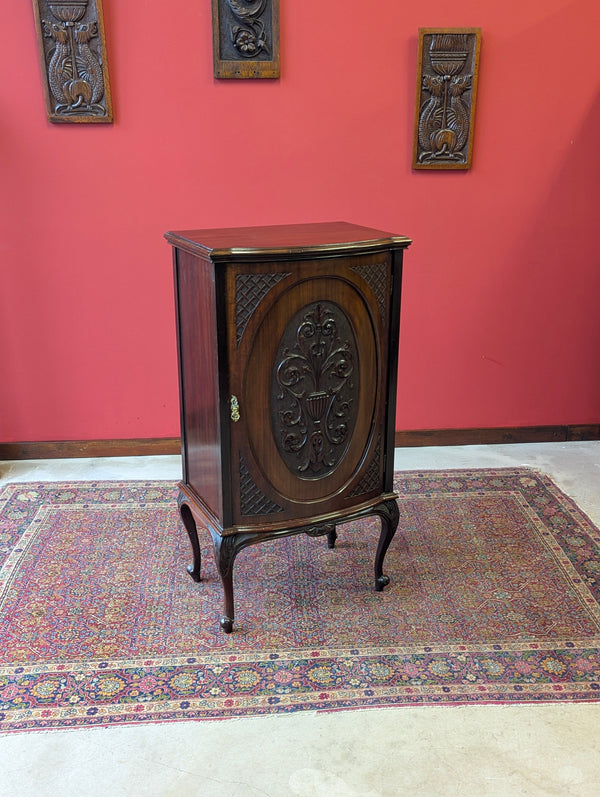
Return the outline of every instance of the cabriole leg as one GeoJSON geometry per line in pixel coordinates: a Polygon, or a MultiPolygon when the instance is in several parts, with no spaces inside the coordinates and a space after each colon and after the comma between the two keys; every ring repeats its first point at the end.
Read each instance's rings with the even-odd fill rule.
{"type": "Polygon", "coordinates": [[[196,523],[189,505],[182,498],[181,494],[178,500],[179,511],[181,518],[190,540],[193,556],[193,563],[187,567],[187,571],[195,582],[201,582],[201,554],[198,536],[196,523]]]}
{"type": "Polygon", "coordinates": [[[237,539],[238,535],[222,536],[210,529],[212,538],[216,565],[221,579],[224,595],[224,613],[220,619],[220,625],[225,633],[231,633],[233,629],[234,616],[233,573],[233,564],[238,551],[237,539]]]}
{"type": "Polygon", "coordinates": [[[373,512],[381,517],[382,527],[375,560],[375,591],[381,591],[390,581],[389,577],[383,574],[383,562],[389,546],[396,532],[399,521],[399,512],[396,500],[392,499],[380,504],[374,508],[373,512]]]}
{"type": "Polygon", "coordinates": [[[337,539],[337,532],[334,524],[330,529],[327,534],[327,538],[328,548],[332,550],[335,546],[335,543],[337,539]]]}

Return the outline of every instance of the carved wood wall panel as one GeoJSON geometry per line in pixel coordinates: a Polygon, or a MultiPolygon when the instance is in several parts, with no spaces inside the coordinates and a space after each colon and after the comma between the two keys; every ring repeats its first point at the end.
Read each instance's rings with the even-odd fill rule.
{"type": "Polygon", "coordinates": [[[33,3],[48,119],[52,122],[69,123],[109,123],[113,121],[112,106],[108,73],[103,19],[102,0],[33,0],[33,3]]]}
{"type": "Polygon", "coordinates": [[[212,0],[214,78],[278,78],[280,74],[279,39],[279,0],[212,0]]]}
{"type": "Polygon", "coordinates": [[[481,32],[480,28],[440,29],[425,28],[419,30],[419,37],[415,126],[413,154],[413,169],[468,169],[471,165],[481,32]]]}

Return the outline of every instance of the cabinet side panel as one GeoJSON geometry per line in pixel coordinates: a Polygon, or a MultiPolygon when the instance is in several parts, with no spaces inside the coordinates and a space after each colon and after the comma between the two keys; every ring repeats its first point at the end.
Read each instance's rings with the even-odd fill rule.
{"type": "Polygon", "coordinates": [[[216,334],[217,325],[213,265],[178,249],[176,260],[176,267],[181,397],[182,437],[184,444],[184,479],[202,499],[215,516],[222,521],[223,517],[223,499],[221,471],[221,448],[218,382],[218,360],[216,334]]]}
{"type": "Polygon", "coordinates": [[[393,491],[395,426],[397,391],[400,317],[403,251],[394,251],[393,257],[392,276],[393,284],[391,300],[389,323],[388,362],[389,366],[387,378],[386,429],[386,435],[384,489],[388,492],[393,491]]]}

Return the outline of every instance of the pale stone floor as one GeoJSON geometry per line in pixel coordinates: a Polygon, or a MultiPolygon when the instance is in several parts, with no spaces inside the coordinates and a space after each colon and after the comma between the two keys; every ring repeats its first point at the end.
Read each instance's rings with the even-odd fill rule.
{"type": "MultiPolygon", "coordinates": [[[[0,797],[92,797],[194,795],[205,797],[386,797],[390,795],[532,796],[547,795],[600,796],[600,703],[485,707],[427,707],[339,712],[326,714],[304,713],[212,722],[193,722],[101,729],[28,733],[0,736],[0,797]]],[[[400,449],[396,454],[396,469],[530,466],[547,473],[600,526],[600,442],[577,443],[400,449]]],[[[37,461],[0,463],[0,484],[18,480],[179,479],[180,457],[37,461]]]]}

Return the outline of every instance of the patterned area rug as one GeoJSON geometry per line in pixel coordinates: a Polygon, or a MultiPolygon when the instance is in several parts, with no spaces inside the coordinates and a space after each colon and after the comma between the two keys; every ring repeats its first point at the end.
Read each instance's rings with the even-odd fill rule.
{"type": "Polygon", "coordinates": [[[396,473],[401,524],[384,563],[392,583],[381,594],[373,591],[373,560],[380,527],[376,518],[339,527],[336,549],[328,550],[325,538],[293,537],[244,549],[235,561],[236,627],[228,636],[219,629],[222,595],[207,533],[202,537],[204,581],[196,585],[185,572],[191,557],[188,539],[176,513],[176,485],[162,482],[29,483],[8,485],[0,494],[0,730],[9,731],[190,719],[209,719],[301,710],[329,710],[439,703],[456,704],[599,700],[600,692],[600,534],[585,515],[547,477],[526,469],[396,473]]]}

